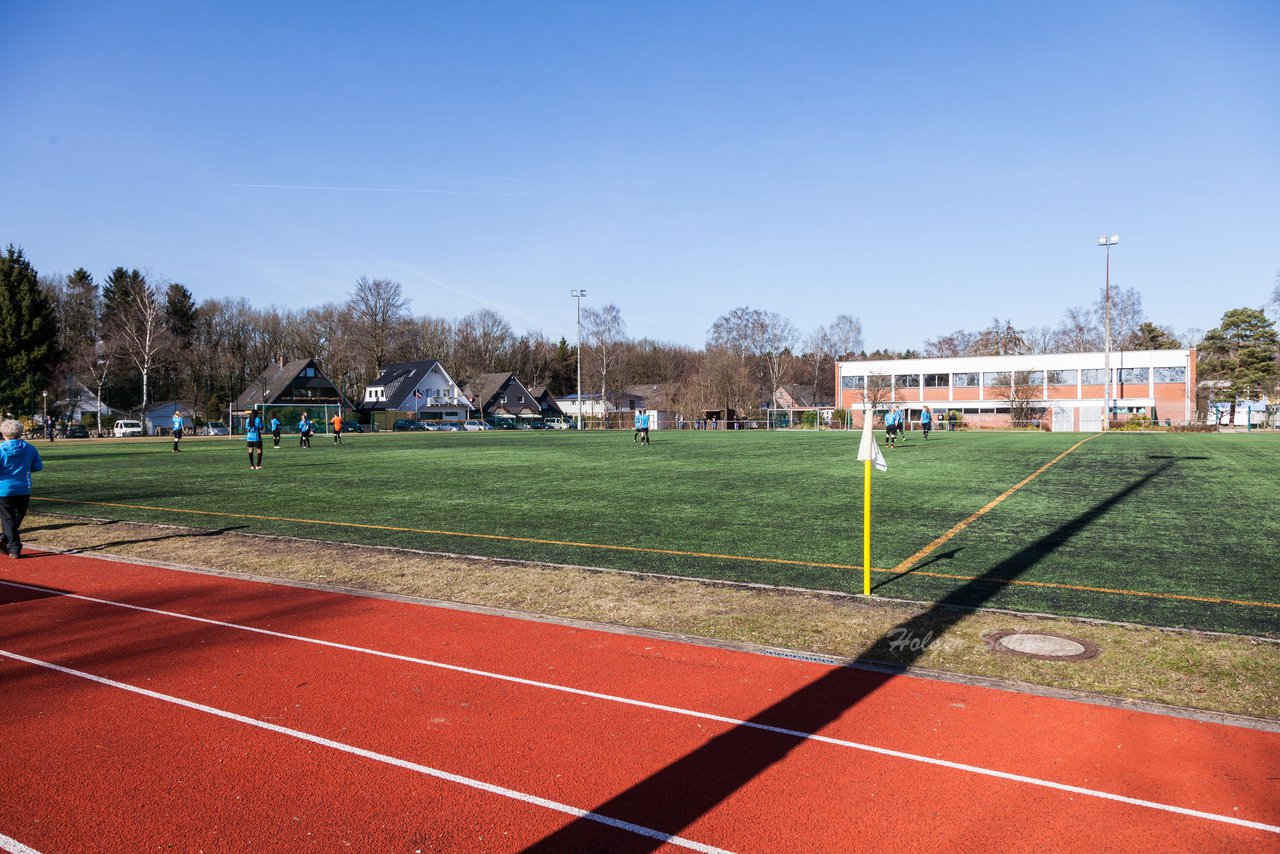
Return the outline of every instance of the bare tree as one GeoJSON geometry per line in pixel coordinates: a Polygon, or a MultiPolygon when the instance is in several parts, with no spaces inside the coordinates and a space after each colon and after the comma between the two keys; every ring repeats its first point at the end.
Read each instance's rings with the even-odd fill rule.
{"type": "Polygon", "coordinates": [[[977,333],[968,332],[964,330],[958,330],[952,333],[933,339],[929,339],[924,342],[924,356],[934,358],[967,356],[975,353],[979,336],[977,333]]]}
{"type": "Polygon", "coordinates": [[[591,308],[582,309],[584,346],[591,359],[591,369],[600,386],[601,405],[605,414],[605,427],[608,428],[608,391],[611,371],[616,372],[625,342],[625,325],[617,305],[609,304],[599,309],[591,308]]]}
{"type": "Polygon", "coordinates": [[[793,351],[799,339],[800,333],[790,320],[775,313],[763,313],[761,332],[757,347],[769,384],[768,393],[769,408],[772,408],[779,388],[786,382],[796,360],[793,351]]]}
{"type": "Polygon", "coordinates": [[[1011,422],[1015,427],[1020,426],[1026,427],[1038,423],[1045,410],[1042,385],[1031,383],[1031,373],[1026,371],[1013,371],[1008,378],[1008,382],[1000,387],[998,398],[1009,404],[1011,422]]]}
{"type": "Polygon", "coordinates": [[[347,303],[355,333],[365,341],[376,366],[380,367],[384,363],[392,341],[403,332],[403,328],[409,318],[408,310],[409,300],[403,295],[400,283],[385,279],[372,279],[362,276],[357,281],[347,303]]]}
{"type": "MultiPolygon", "coordinates": [[[[1140,326],[1145,319],[1141,295],[1136,289],[1114,287],[1110,288],[1110,335],[1113,349],[1132,349],[1140,326]]],[[[1094,306],[1094,313],[1098,326],[1102,327],[1105,321],[1104,314],[1106,299],[1106,288],[1099,290],[1099,297],[1094,306]]]]}
{"type": "Polygon", "coordinates": [[[1001,321],[996,317],[990,326],[979,334],[972,355],[1014,355],[1028,353],[1028,348],[1022,332],[1013,327],[1010,320],[1001,321]]]}
{"type": "Polygon", "coordinates": [[[1094,316],[1090,311],[1080,307],[1070,307],[1054,331],[1054,347],[1058,352],[1077,353],[1098,351],[1102,349],[1102,331],[1100,326],[1095,325],[1094,316]]]}
{"type": "Polygon", "coordinates": [[[841,314],[835,318],[828,329],[833,357],[838,360],[845,360],[850,359],[863,350],[862,325],[859,320],[849,315],[841,314]]]}
{"type": "Polygon", "coordinates": [[[149,399],[149,380],[152,372],[163,360],[172,338],[165,322],[165,305],[156,286],[134,270],[131,275],[119,280],[113,294],[110,333],[119,343],[120,347],[140,372],[142,387],[141,411],[145,414],[149,399]]]}
{"type": "Polygon", "coordinates": [[[819,326],[805,339],[805,356],[811,366],[815,399],[834,398],[834,362],[836,358],[835,347],[831,334],[827,327],[819,326]]]}
{"type": "Polygon", "coordinates": [[[468,314],[457,324],[454,350],[459,372],[463,377],[474,378],[481,374],[497,371],[505,356],[515,344],[515,336],[510,325],[501,314],[491,309],[485,308],[468,314]]]}

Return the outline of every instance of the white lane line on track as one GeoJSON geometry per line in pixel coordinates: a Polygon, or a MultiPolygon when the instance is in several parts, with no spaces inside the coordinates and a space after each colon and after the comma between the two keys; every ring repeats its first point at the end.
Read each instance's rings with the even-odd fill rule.
{"type": "MultiPolygon", "coordinates": [[[[368,750],[298,730],[270,723],[206,705],[142,688],[0,649],[0,656],[168,703],[262,729],[432,777],[602,824],[607,826],[706,854],[733,854],[727,850],[669,834],[650,828],[505,787],[462,776],[396,757],[368,750]]],[[[24,848],[17,850],[24,852],[33,850],[24,848]]]]}
{"type": "Polygon", "coordinates": [[[440,669],[475,676],[711,721],[773,733],[803,740],[814,741],[929,765],[1090,797],[1278,834],[1279,826],[1203,811],[1022,775],[781,727],[704,712],[533,680],[367,648],[179,613],[59,591],[8,581],[0,581],[4,585],[95,603],[238,630],[440,669]]]}
{"type": "Polygon", "coordinates": [[[11,854],[40,854],[40,852],[3,834],[0,834],[0,849],[11,854]]]}

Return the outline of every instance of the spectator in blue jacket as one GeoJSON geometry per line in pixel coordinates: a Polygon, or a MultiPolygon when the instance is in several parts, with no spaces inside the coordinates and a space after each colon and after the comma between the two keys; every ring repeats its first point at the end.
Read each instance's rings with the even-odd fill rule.
{"type": "Polygon", "coordinates": [[[20,558],[22,549],[20,527],[28,509],[32,486],[31,473],[43,469],[42,460],[36,448],[22,439],[23,427],[19,421],[10,419],[0,422],[0,436],[4,437],[0,444],[0,547],[13,559],[20,558]]]}

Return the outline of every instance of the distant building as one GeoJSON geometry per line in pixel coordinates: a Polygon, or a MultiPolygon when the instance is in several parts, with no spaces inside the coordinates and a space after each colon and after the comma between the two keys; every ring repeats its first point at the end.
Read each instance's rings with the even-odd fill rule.
{"type": "MultiPolygon", "coordinates": [[[[897,404],[911,423],[917,423],[922,406],[930,406],[936,420],[953,410],[971,426],[1010,426],[1014,407],[1030,402],[1039,413],[1037,425],[1059,431],[1094,431],[1102,429],[1105,405],[1106,353],[1072,353],[860,361],[843,361],[836,364],[837,407],[852,411],[853,425],[861,426],[863,407],[870,404],[878,417],[891,405],[897,404]]],[[[1139,351],[1113,351],[1110,355],[1112,418],[1120,421],[1138,416],[1181,423],[1193,420],[1196,382],[1195,349],[1139,351]]]]}
{"type": "Polygon", "coordinates": [[[464,391],[481,418],[488,416],[517,418],[529,421],[542,417],[542,405],[539,400],[512,372],[498,372],[483,375],[465,385],[464,391]]]}
{"type": "Polygon", "coordinates": [[[294,409],[314,408],[337,409],[355,409],[355,407],[320,370],[312,359],[281,360],[269,367],[250,383],[233,404],[234,411],[241,414],[270,407],[286,407],[294,409]]]}
{"type": "Polygon", "coordinates": [[[464,421],[471,416],[473,407],[462,390],[437,359],[421,361],[388,364],[383,367],[379,377],[365,388],[359,411],[370,420],[376,421],[379,428],[389,430],[393,421],[405,418],[430,421],[464,421]]]}

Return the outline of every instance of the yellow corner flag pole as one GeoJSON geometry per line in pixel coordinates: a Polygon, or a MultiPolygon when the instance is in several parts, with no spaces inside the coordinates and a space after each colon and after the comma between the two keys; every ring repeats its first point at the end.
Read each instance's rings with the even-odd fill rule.
{"type": "Polygon", "coordinates": [[[864,425],[857,459],[864,462],[863,560],[864,574],[864,595],[871,596],[871,473],[873,464],[880,471],[887,471],[887,462],[876,444],[872,423],[872,413],[868,410],[864,410],[864,425]]]}
{"type": "Polygon", "coordinates": [[[864,575],[864,595],[871,596],[871,478],[872,462],[869,458],[864,463],[865,476],[864,481],[863,557],[864,575]]]}

